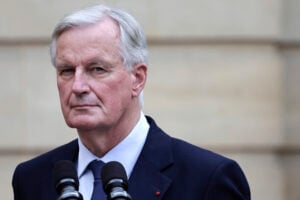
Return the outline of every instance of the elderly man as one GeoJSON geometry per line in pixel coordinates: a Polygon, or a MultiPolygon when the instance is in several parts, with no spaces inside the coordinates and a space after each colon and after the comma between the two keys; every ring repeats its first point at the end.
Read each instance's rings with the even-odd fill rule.
{"type": "Polygon", "coordinates": [[[100,5],[77,11],[65,17],[57,26],[53,34],[51,46],[51,58],[57,72],[57,81],[62,111],[66,122],[69,127],[77,129],[78,135],[77,139],[42,155],[18,165],[13,176],[13,186],[15,200],[53,200],[57,198],[52,181],[52,167],[58,160],[71,160],[76,166],[79,182],[79,190],[85,200],[101,198],[94,195],[93,188],[94,176],[89,164],[97,159],[104,162],[115,161],[122,163],[129,178],[129,192],[133,200],[152,200],[156,199],[169,200],[198,200],[202,199],[211,200],[217,199],[226,200],[250,199],[250,192],[246,178],[237,163],[227,158],[171,137],[158,127],[152,118],[143,114],[142,109],[143,99],[142,95],[147,76],[147,50],[146,39],[140,26],[134,18],[124,11],[100,5]]]}

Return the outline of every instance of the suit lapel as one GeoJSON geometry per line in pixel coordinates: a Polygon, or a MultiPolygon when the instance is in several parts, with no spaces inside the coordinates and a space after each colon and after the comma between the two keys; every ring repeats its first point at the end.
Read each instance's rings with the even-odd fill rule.
{"type": "MultiPolygon", "coordinates": [[[[171,138],[162,131],[155,123],[151,118],[147,117],[148,122],[150,125],[150,129],[145,144],[132,173],[129,179],[129,193],[132,197],[134,199],[157,200],[162,199],[165,193],[171,184],[173,179],[166,175],[168,172],[169,176],[174,162],[173,157],[171,146],[171,138]]],[[[55,163],[60,160],[72,160],[75,164],[78,156],[78,140],[73,140],[73,141],[53,151],[50,167],[51,166],[49,170],[52,170],[55,163]]],[[[56,199],[57,197],[54,188],[51,193],[45,192],[45,199],[56,199]]],[[[53,177],[44,177],[48,184],[44,184],[49,186],[49,180],[52,180],[53,177]]],[[[49,187],[45,187],[45,191],[50,190],[49,187]]],[[[49,176],[53,173],[44,173],[49,175],[49,176]]]]}
{"type": "Polygon", "coordinates": [[[56,151],[57,153],[52,156],[52,162],[53,166],[57,161],[64,160],[69,160],[75,163],[76,163],[78,156],[79,147],[78,146],[78,140],[76,139],[66,144],[61,147],[56,151]]]}
{"type": "Polygon", "coordinates": [[[157,200],[162,198],[170,185],[172,181],[172,179],[164,174],[164,172],[172,167],[173,161],[173,157],[171,149],[171,138],[165,134],[162,130],[157,127],[155,123],[152,119],[148,117],[148,121],[150,125],[150,129],[147,137],[146,142],[132,173],[129,180],[129,192],[132,196],[133,199],[145,199],[146,196],[148,200],[157,200]]]}
{"type": "Polygon", "coordinates": [[[53,184],[52,172],[54,165],[57,161],[64,160],[69,160],[75,163],[76,165],[76,162],[78,154],[78,144],[77,140],[74,140],[69,143],[62,146],[57,149],[54,150],[49,161],[50,162],[47,169],[42,169],[46,171],[44,174],[45,175],[42,179],[40,191],[42,196],[44,196],[40,199],[47,199],[51,200],[56,199],[59,197],[56,193],[55,188],[53,184]],[[48,172],[51,171],[50,173],[48,172]]]}

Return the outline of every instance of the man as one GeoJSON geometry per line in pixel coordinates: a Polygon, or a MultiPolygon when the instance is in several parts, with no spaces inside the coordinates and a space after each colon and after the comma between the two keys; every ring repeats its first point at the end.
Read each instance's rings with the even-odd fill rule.
{"type": "Polygon", "coordinates": [[[122,163],[129,178],[129,192],[133,200],[152,200],[156,199],[171,200],[198,200],[202,199],[211,200],[217,199],[228,200],[250,199],[250,193],[247,181],[242,171],[236,162],[169,136],[158,127],[152,118],[145,116],[141,110],[143,102],[142,96],[147,76],[147,53],[146,40],[142,30],[134,18],[126,12],[108,7],[98,5],[78,11],[64,18],[58,25],[53,34],[51,46],[51,58],[57,72],[57,81],[62,111],[66,122],[69,127],[78,129],[78,139],[40,156],[17,166],[13,178],[14,200],[53,200],[57,198],[52,181],[52,170],[54,163],[60,160],[72,160],[76,166],[80,184],[79,189],[85,200],[91,199],[93,191],[93,175],[89,167],[91,161],[100,160],[107,162],[114,160],[122,163]]]}

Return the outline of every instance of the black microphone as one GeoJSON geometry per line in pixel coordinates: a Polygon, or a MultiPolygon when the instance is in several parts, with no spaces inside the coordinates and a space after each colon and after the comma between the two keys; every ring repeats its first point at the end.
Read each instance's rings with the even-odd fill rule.
{"type": "Polygon", "coordinates": [[[53,177],[54,185],[56,189],[56,191],[59,196],[57,200],[83,200],[83,199],[82,195],[78,192],[79,181],[77,176],[77,172],[75,166],[71,161],[66,160],[62,160],[55,163],[53,171],[53,177]]]}
{"type": "Polygon", "coordinates": [[[101,171],[101,177],[103,185],[103,188],[107,196],[107,200],[131,200],[131,197],[127,191],[128,187],[128,181],[126,173],[124,168],[121,163],[120,163],[116,161],[112,161],[107,163],[106,163],[103,167],[101,171]]]}

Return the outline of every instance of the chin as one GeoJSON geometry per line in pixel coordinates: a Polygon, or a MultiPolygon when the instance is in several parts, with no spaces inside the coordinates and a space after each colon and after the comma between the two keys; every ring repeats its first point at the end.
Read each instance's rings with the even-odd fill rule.
{"type": "Polygon", "coordinates": [[[96,129],[96,126],[92,125],[82,124],[77,125],[79,124],[71,126],[69,127],[74,128],[78,130],[79,131],[91,131],[96,129]]]}
{"type": "Polygon", "coordinates": [[[96,127],[97,127],[96,123],[94,122],[89,121],[85,120],[86,121],[81,120],[79,121],[75,120],[71,120],[66,122],[69,127],[71,128],[75,128],[81,130],[90,130],[95,128],[96,127]]]}

